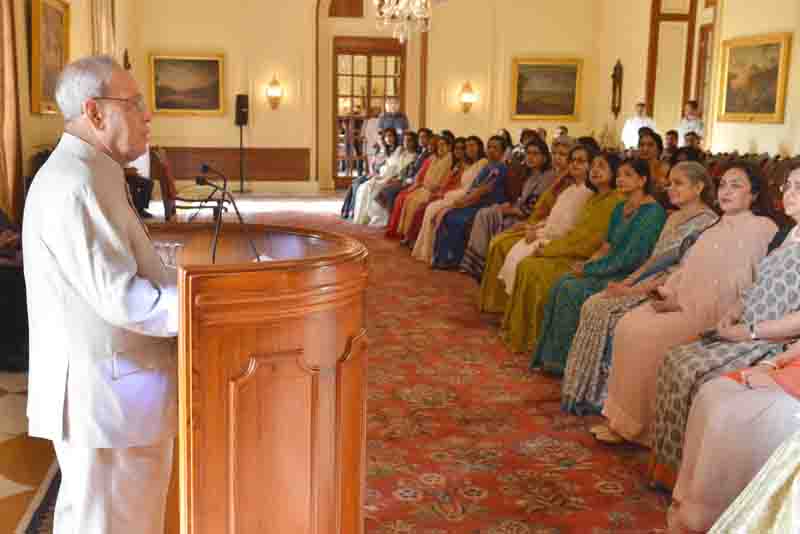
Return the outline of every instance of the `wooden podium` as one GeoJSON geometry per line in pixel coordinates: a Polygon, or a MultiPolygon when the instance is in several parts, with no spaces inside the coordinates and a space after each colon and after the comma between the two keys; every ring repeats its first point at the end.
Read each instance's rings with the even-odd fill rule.
{"type": "Polygon", "coordinates": [[[290,228],[227,224],[223,226],[215,266],[210,263],[211,225],[167,224],[149,226],[154,242],[181,243],[177,257],[181,311],[179,346],[179,433],[176,468],[168,506],[168,533],[185,534],[359,534],[363,532],[362,503],[365,477],[366,373],[364,322],[364,296],[367,283],[367,250],[359,242],[339,235],[290,228]],[[254,262],[248,238],[252,239],[259,253],[272,257],[274,261],[254,262]]]}

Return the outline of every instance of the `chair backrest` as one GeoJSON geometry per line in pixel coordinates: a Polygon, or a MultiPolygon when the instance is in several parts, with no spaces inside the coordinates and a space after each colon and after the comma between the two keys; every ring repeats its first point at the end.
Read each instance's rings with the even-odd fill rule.
{"type": "Polygon", "coordinates": [[[151,156],[150,160],[151,170],[151,179],[159,181],[164,208],[165,220],[170,221],[176,216],[176,202],[177,192],[175,182],[170,169],[166,150],[162,147],[153,146],[151,149],[151,156]]]}

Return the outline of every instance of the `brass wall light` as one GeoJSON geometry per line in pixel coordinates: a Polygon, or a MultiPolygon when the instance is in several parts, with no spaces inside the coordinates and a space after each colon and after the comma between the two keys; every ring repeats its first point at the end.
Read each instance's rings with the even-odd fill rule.
{"type": "Polygon", "coordinates": [[[267,87],[266,92],[266,96],[272,110],[277,109],[282,99],[283,95],[283,89],[280,83],[277,78],[275,74],[272,80],[267,87]]]}
{"type": "Polygon", "coordinates": [[[471,109],[472,105],[478,101],[478,94],[473,89],[469,81],[464,83],[461,89],[459,98],[461,105],[462,111],[467,114],[471,109]]]}

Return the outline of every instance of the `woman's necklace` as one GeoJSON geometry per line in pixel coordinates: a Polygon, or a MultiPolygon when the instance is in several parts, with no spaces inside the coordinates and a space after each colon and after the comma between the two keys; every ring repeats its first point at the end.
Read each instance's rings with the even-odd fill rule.
{"type": "Polygon", "coordinates": [[[624,218],[628,219],[637,211],[644,201],[644,198],[640,198],[637,202],[625,202],[623,209],[623,214],[624,218]]]}

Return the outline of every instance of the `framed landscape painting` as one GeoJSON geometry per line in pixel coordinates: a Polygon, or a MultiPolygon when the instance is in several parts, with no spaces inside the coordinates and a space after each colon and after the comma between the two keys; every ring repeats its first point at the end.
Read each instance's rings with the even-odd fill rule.
{"type": "Polygon", "coordinates": [[[761,122],[766,123],[783,123],[784,119],[786,92],[790,65],[791,33],[778,33],[759,36],[727,40],[723,42],[722,71],[719,112],[719,121],[761,122]]]}
{"type": "Polygon", "coordinates": [[[224,61],[223,55],[165,55],[151,54],[150,59],[151,81],[151,108],[154,113],[181,115],[220,115],[224,113],[223,96],[223,83],[224,61]]]}
{"type": "Polygon", "coordinates": [[[70,8],[69,4],[61,0],[33,0],[31,6],[31,111],[35,113],[52,114],[59,113],[55,101],[55,87],[60,73],[69,60],[69,46],[70,8]]]}
{"type": "Polygon", "coordinates": [[[515,58],[512,65],[512,109],[511,118],[515,120],[539,120],[578,121],[579,113],[583,59],[545,58],[515,58]]]}

